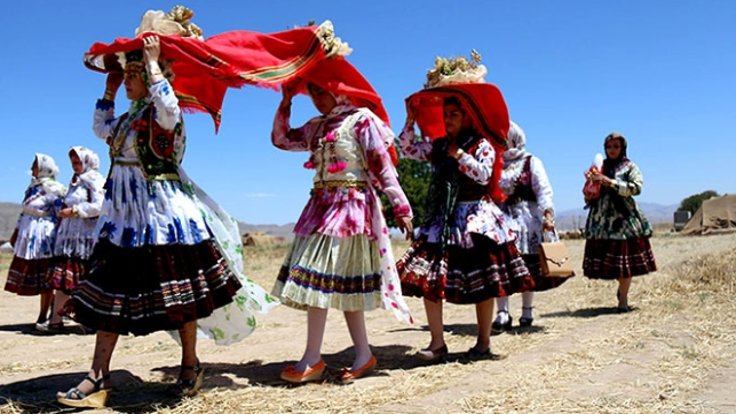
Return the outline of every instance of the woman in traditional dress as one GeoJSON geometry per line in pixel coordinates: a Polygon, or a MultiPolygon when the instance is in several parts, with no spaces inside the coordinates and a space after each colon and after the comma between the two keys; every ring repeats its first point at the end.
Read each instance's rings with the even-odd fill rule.
{"type": "MultiPolygon", "coordinates": [[[[197,393],[203,379],[203,371],[196,353],[197,328],[220,343],[238,340],[250,333],[256,324],[251,310],[266,310],[277,301],[242,275],[242,247],[235,222],[197,187],[180,166],[184,152],[186,134],[179,100],[172,85],[165,75],[174,76],[168,64],[159,60],[161,49],[158,34],[142,33],[137,39],[118,39],[111,47],[126,48],[127,52],[117,52],[112,62],[123,64],[124,77],[113,71],[108,75],[104,96],[96,105],[93,128],[96,135],[109,143],[112,167],[106,183],[106,193],[98,226],[98,238],[91,260],[90,272],[74,291],[69,305],[75,320],[97,331],[94,355],[90,372],[76,387],[57,395],[58,402],[77,407],[101,407],[105,403],[109,381],[110,360],[119,336],[123,334],[143,335],[162,330],[177,331],[182,348],[181,366],[175,390],[180,396],[191,396],[197,393]],[[130,105],[128,112],[117,118],[114,113],[114,98],[123,78],[130,105]]],[[[155,14],[168,21],[152,27],[180,28],[171,42],[192,35],[190,23],[172,19],[178,15],[172,11],[169,15],[155,14]]],[[[111,61],[90,56],[89,62],[111,61]]]]}
{"type": "Polygon", "coordinates": [[[95,229],[104,198],[104,178],[99,172],[99,159],[96,153],[82,146],[77,146],[70,149],[69,156],[74,173],[63,202],[59,215],[61,221],[58,227],[54,252],[54,262],[50,271],[50,286],[55,289],[53,311],[48,321],[40,327],[45,333],[61,333],[64,329],[62,316],[63,308],[72,290],[85,275],[89,267],[89,261],[97,236],[95,229]]]}
{"type": "Polygon", "coordinates": [[[301,360],[282,371],[281,378],[291,383],[301,383],[320,379],[326,367],[321,351],[328,309],[332,308],[343,311],[355,350],[354,364],[342,371],[340,381],[349,382],[366,374],[376,366],[376,360],[369,346],[363,313],[383,306],[394,310],[401,319],[410,320],[408,309],[403,300],[392,254],[388,231],[377,192],[382,191],[390,200],[398,226],[409,234],[412,230],[410,205],[399,184],[390,153],[394,135],[386,124],[388,120],[379,97],[361,74],[340,56],[320,62],[296,84],[284,85],[282,101],[275,116],[272,138],[273,145],[283,150],[308,152],[310,156],[304,167],[315,170],[311,196],[295,227],[295,239],[278,276],[273,292],[286,305],[307,310],[307,345],[301,360]],[[290,128],[291,99],[296,90],[308,93],[320,115],[298,128],[290,128]]]}
{"type": "Polygon", "coordinates": [[[584,275],[593,279],[618,280],[617,299],[617,310],[622,313],[632,310],[627,300],[633,276],[640,276],[656,271],[656,264],[649,240],[652,234],[652,227],[638,207],[633,197],[641,193],[643,185],[643,176],[637,165],[627,157],[627,142],[624,136],[617,132],[613,132],[604,139],[604,146],[606,157],[603,162],[602,171],[594,170],[590,179],[601,184],[600,196],[593,198],[585,198],[589,209],[585,231],[586,240],[583,267],[584,275]]]}
{"type": "Polygon", "coordinates": [[[4,290],[24,296],[40,295],[40,307],[36,322],[36,330],[42,330],[48,318],[54,291],[48,283],[48,274],[53,256],[57,222],[58,206],[66,190],[64,186],[55,179],[59,170],[53,158],[45,154],[37,153],[32,164],[31,171],[32,179],[25,192],[21,214],[10,241],[14,248],[14,256],[9,269],[4,290]]]}
{"type": "MultiPolygon", "coordinates": [[[[534,291],[544,291],[558,286],[568,279],[557,277],[546,277],[542,275],[539,256],[540,243],[558,241],[555,229],[553,195],[553,190],[541,160],[526,150],[526,137],[524,131],[511,120],[507,140],[507,149],[503,154],[504,168],[499,185],[507,196],[501,207],[516,236],[516,245],[528,269],[535,281],[534,289],[522,293],[522,309],[519,325],[523,327],[531,326],[534,318],[533,311],[534,291]]],[[[500,297],[495,300],[498,306],[497,316],[492,325],[493,333],[511,330],[512,318],[509,313],[509,297],[500,297]]]]}
{"type": "Polygon", "coordinates": [[[427,215],[416,240],[397,264],[405,294],[423,298],[431,335],[429,346],[415,354],[422,360],[444,359],[448,352],[443,333],[443,300],[457,304],[474,304],[478,326],[477,343],[465,353],[469,358],[483,358],[491,355],[490,340],[493,298],[532,288],[533,282],[514,243],[514,236],[497,204],[504,198],[499,187],[503,149],[509,121],[506,107],[500,92],[496,87],[483,81],[486,67],[461,59],[449,61],[438,59],[438,67],[429,72],[425,89],[407,98],[407,120],[400,137],[401,150],[406,157],[431,163],[433,172],[427,198],[427,215]],[[424,135],[417,140],[414,129],[416,121],[424,135]]]}

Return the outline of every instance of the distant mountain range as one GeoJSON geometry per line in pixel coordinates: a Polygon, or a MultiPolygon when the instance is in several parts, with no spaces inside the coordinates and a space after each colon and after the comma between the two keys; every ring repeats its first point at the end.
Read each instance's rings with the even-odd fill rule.
{"type": "MultiPolygon", "coordinates": [[[[673,215],[679,206],[679,204],[665,205],[653,203],[639,202],[637,204],[651,224],[662,223],[673,223],[673,215]]],[[[559,230],[571,230],[584,228],[587,217],[588,211],[582,208],[557,212],[555,221],[556,225],[559,230]]]]}
{"type": "Polygon", "coordinates": [[[277,237],[282,237],[290,241],[293,237],[293,233],[292,233],[295,223],[288,223],[283,225],[267,224],[263,224],[259,225],[239,222],[239,228],[241,234],[247,233],[260,232],[277,237]]]}

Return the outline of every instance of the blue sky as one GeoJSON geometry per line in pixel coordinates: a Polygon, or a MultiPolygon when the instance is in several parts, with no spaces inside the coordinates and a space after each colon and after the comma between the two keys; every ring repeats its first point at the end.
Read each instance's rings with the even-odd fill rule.
{"type": "MultiPolygon", "coordinates": [[[[513,119],[527,131],[528,149],[543,160],[555,190],[555,202],[559,211],[581,207],[582,175],[609,132],[617,129],[629,139],[629,156],[642,168],[646,183],[640,201],[674,205],[688,195],[709,189],[736,193],[733,165],[736,133],[736,2],[726,0],[700,1],[423,1],[373,0],[369,2],[319,1],[268,2],[234,1],[192,1],[183,3],[196,11],[193,21],[203,28],[206,36],[237,29],[273,32],[314,20],[332,19],[338,34],[355,49],[349,60],[365,74],[383,98],[397,133],[405,117],[403,99],[421,87],[435,57],[465,55],[477,48],[490,72],[486,79],[498,85],[504,93],[513,119]]],[[[35,151],[53,155],[62,169],[60,180],[67,182],[72,174],[66,153],[71,145],[85,145],[99,152],[107,171],[106,146],[91,133],[93,103],[104,91],[104,76],[83,68],[82,55],[93,42],[132,36],[145,9],[169,10],[177,1],[66,2],[4,2],[0,22],[0,51],[4,63],[0,72],[0,138],[4,146],[0,154],[0,201],[19,202],[29,179],[27,173],[35,151]]],[[[249,223],[284,223],[296,220],[307,198],[312,174],[301,166],[307,155],[280,151],[271,146],[269,136],[273,114],[281,96],[272,91],[252,88],[229,91],[224,104],[221,131],[216,136],[209,116],[202,114],[187,115],[188,147],[184,165],[190,175],[234,216],[249,223]]],[[[306,98],[295,101],[294,125],[317,113],[306,98]]],[[[118,109],[128,108],[123,96],[119,97],[118,109]]]]}

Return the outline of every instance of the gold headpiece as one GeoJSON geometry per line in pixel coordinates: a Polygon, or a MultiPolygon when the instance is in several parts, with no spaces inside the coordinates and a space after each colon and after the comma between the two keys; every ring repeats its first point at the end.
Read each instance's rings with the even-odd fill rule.
{"type": "Polygon", "coordinates": [[[190,21],[194,14],[193,10],[177,4],[168,14],[160,10],[148,10],[141,19],[141,23],[135,32],[136,36],[146,32],[154,32],[161,35],[180,35],[184,37],[190,37],[203,40],[203,30],[190,21]]]}
{"type": "Polygon", "coordinates": [[[484,77],[487,73],[487,69],[484,65],[480,64],[481,56],[476,50],[472,50],[470,61],[463,56],[449,59],[440,57],[435,58],[435,66],[427,74],[427,81],[423,87],[430,88],[448,85],[458,83],[485,83],[484,77]]]}
{"type": "Polygon", "coordinates": [[[329,20],[325,20],[318,28],[316,33],[325,51],[326,57],[343,56],[349,55],[352,51],[347,42],[343,42],[340,38],[336,36],[332,22],[329,20]]]}

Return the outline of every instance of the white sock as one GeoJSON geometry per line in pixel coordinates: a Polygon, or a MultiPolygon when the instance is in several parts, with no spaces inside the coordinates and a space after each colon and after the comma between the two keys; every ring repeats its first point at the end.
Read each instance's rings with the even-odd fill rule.
{"type": "Polygon", "coordinates": [[[534,291],[522,292],[522,318],[527,319],[533,319],[533,305],[534,291]]]}
{"type": "Polygon", "coordinates": [[[497,316],[495,322],[501,324],[506,324],[509,319],[509,302],[508,297],[498,297],[496,301],[498,308],[497,316]]]}

